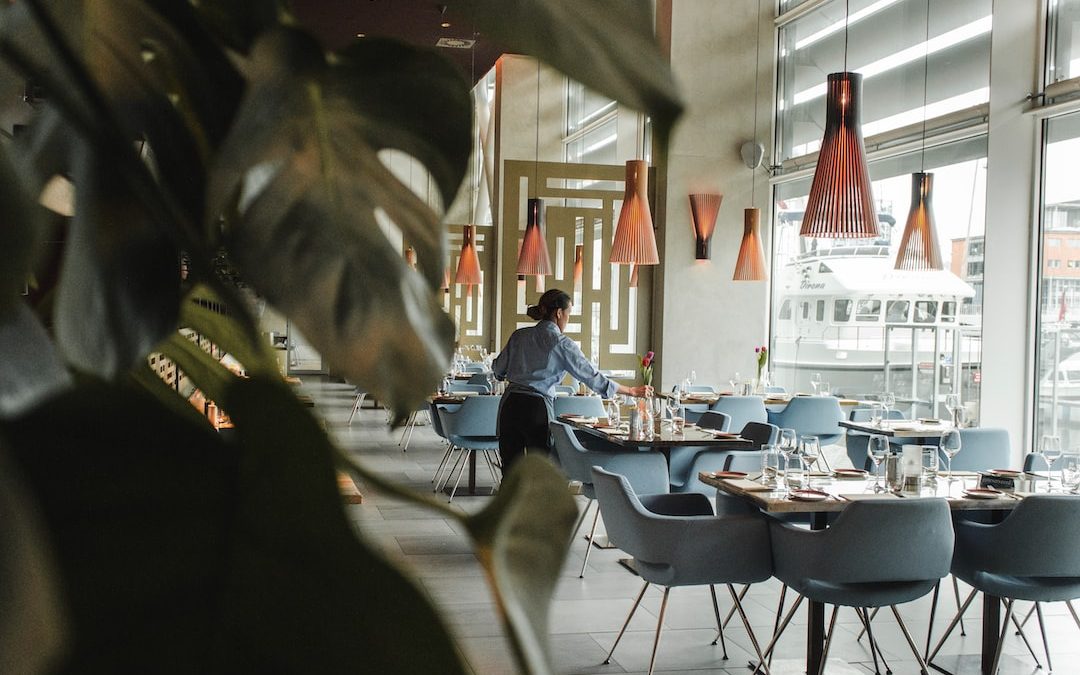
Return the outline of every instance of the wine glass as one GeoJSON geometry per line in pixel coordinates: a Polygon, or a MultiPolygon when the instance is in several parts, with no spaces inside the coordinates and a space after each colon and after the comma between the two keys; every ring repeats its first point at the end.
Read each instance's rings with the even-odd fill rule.
{"type": "Polygon", "coordinates": [[[1062,453],[1060,438],[1052,435],[1045,435],[1041,437],[1038,453],[1046,461],[1048,473],[1047,478],[1048,483],[1046,491],[1050,492],[1052,488],[1052,474],[1053,464],[1061,457],[1062,453]]]}
{"type": "Polygon", "coordinates": [[[778,440],[778,448],[781,454],[784,458],[784,469],[786,471],[791,462],[793,454],[797,451],[797,436],[795,430],[790,428],[785,428],[780,430],[778,440]]]}
{"type": "Polygon", "coordinates": [[[889,414],[896,404],[896,397],[892,392],[886,391],[882,395],[880,400],[884,407],[883,416],[884,419],[889,419],[889,414]]]}
{"type": "Polygon", "coordinates": [[[808,469],[813,470],[821,456],[820,440],[817,436],[807,435],[802,437],[800,442],[801,448],[801,453],[806,462],[808,469]]]}
{"type": "Polygon", "coordinates": [[[814,394],[817,395],[819,387],[822,381],[822,377],[820,372],[816,372],[812,374],[810,379],[810,383],[814,391],[814,394]]]}
{"type": "Polygon", "coordinates": [[[695,369],[691,369],[687,378],[691,386],[692,385],[696,384],[697,378],[697,374],[695,369]]]}
{"type": "Polygon", "coordinates": [[[950,429],[943,432],[939,442],[941,450],[948,460],[948,482],[952,483],[954,479],[951,466],[952,460],[961,450],[961,437],[958,429],[950,429]]]}
{"type": "Polygon", "coordinates": [[[737,388],[741,382],[741,376],[739,372],[735,372],[729,380],[729,382],[732,388],[732,394],[736,395],[739,393],[737,388]]]}
{"type": "Polygon", "coordinates": [[[1080,483],[1080,454],[1074,452],[1062,454],[1062,479],[1063,489],[1071,493],[1076,493],[1080,483]]]}
{"type": "Polygon", "coordinates": [[[959,419],[959,411],[963,409],[963,405],[960,395],[956,394],[948,394],[945,399],[945,406],[951,417],[954,426],[959,427],[961,423],[959,419]]]}
{"type": "Polygon", "coordinates": [[[496,379],[495,375],[493,371],[489,370],[486,374],[486,378],[488,385],[490,394],[496,394],[496,379]]]}
{"type": "Polygon", "coordinates": [[[678,416],[682,406],[680,392],[676,390],[671,393],[671,394],[666,401],[666,406],[669,414],[669,418],[673,419],[678,416]]]}
{"type": "Polygon", "coordinates": [[[889,443],[887,437],[881,434],[871,434],[868,440],[867,454],[874,466],[875,477],[874,492],[877,493],[886,490],[880,483],[880,472],[879,467],[889,453],[889,443]]]}
{"type": "Polygon", "coordinates": [[[607,411],[609,422],[613,427],[618,427],[621,422],[620,418],[621,414],[619,403],[617,399],[613,399],[608,404],[607,411]]]}

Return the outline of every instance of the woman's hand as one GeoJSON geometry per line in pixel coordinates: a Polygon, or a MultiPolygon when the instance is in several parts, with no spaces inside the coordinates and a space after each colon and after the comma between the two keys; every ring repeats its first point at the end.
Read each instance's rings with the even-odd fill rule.
{"type": "Polygon", "coordinates": [[[642,385],[641,386],[627,387],[620,385],[620,390],[618,393],[640,398],[652,395],[654,391],[652,386],[642,385]]]}

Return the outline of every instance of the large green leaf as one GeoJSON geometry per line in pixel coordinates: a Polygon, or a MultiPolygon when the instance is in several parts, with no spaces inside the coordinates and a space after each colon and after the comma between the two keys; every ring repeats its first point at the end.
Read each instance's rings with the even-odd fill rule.
{"type": "Polygon", "coordinates": [[[192,4],[210,30],[225,44],[234,49],[246,53],[258,35],[276,24],[280,10],[279,3],[272,0],[193,0],[192,4]]]}
{"type": "Polygon", "coordinates": [[[221,299],[207,286],[198,286],[189,293],[182,303],[180,313],[180,325],[206,336],[220,348],[241,362],[248,373],[268,376],[280,374],[276,358],[271,350],[267,340],[262,339],[262,335],[253,334],[247,325],[232,316],[217,312],[205,306],[203,302],[222,304],[221,299]]]}
{"type": "Polygon", "coordinates": [[[25,304],[20,302],[0,313],[0,418],[22,414],[45,399],[71,386],[71,379],[44,328],[33,313],[25,304]]]}
{"type": "Polygon", "coordinates": [[[660,51],[654,36],[652,3],[642,0],[461,0],[453,5],[456,10],[466,14],[481,33],[501,44],[509,51],[535,56],[592,89],[651,115],[662,147],[682,107],[668,60],[660,51]]]}
{"type": "Polygon", "coordinates": [[[3,609],[0,613],[0,673],[25,674],[48,672],[57,661],[64,629],[64,619],[55,574],[55,566],[45,544],[41,525],[16,472],[7,459],[4,449],[0,444],[0,596],[3,600],[3,609]]]}
{"type": "Polygon", "coordinates": [[[282,672],[461,673],[462,667],[444,625],[416,587],[356,537],[344,514],[333,465],[333,449],[318,423],[298,402],[281,381],[253,379],[236,381],[225,403],[237,428],[242,456],[240,479],[243,495],[238,520],[243,525],[232,560],[245,573],[234,578],[226,619],[241,671],[282,672]]]}
{"type": "Polygon", "coordinates": [[[212,182],[211,219],[240,187],[242,218],[230,231],[229,247],[252,286],[290,317],[335,370],[370,389],[399,412],[411,410],[444,373],[454,328],[433,293],[441,279],[443,254],[435,214],[388,171],[376,154],[381,147],[400,147],[414,151],[425,164],[443,166],[445,188],[458,184],[467,164],[470,106],[464,86],[435,88],[430,99],[411,86],[392,88],[373,74],[379,67],[388,70],[383,79],[446,81],[451,66],[403,46],[392,64],[351,54],[328,64],[316,42],[296,31],[283,30],[265,37],[254,49],[251,87],[232,132],[222,149],[212,182]],[[389,217],[416,246],[424,277],[410,270],[375,218],[377,210],[389,217]],[[422,106],[439,107],[445,126],[442,134],[433,134],[434,119],[407,111],[422,106]]]}

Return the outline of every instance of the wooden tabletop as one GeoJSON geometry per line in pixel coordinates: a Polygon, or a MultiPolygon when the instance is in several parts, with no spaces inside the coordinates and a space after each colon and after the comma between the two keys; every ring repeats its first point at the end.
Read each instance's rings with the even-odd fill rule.
{"type": "Polygon", "coordinates": [[[853,430],[869,434],[877,434],[897,438],[939,438],[946,431],[954,428],[950,422],[944,421],[934,424],[927,423],[911,420],[883,420],[880,426],[876,426],[870,421],[861,422],[841,421],[840,426],[853,430]]]}
{"type": "MultiPolygon", "coordinates": [[[[974,499],[963,496],[963,490],[978,486],[978,475],[973,473],[956,473],[956,480],[951,483],[944,477],[938,477],[935,486],[922,488],[918,493],[906,492],[896,495],[891,493],[875,494],[873,490],[874,481],[872,476],[866,479],[839,479],[827,474],[811,475],[809,488],[827,493],[829,497],[822,501],[797,501],[789,498],[788,493],[773,489],[767,489],[757,480],[717,478],[712,473],[703,472],[698,475],[701,481],[723,492],[750,502],[765,512],[774,513],[807,513],[838,512],[854,501],[877,499],[891,500],[918,497],[945,497],[952,510],[1012,510],[1028,493],[1016,493],[1016,497],[1004,492],[999,498],[987,499],[974,499]]],[[[752,473],[748,478],[757,477],[752,473]]]]}
{"type": "Polygon", "coordinates": [[[673,434],[668,423],[663,424],[661,434],[651,439],[632,439],[628,437],[626,424],[617,429],[601,428],[575,417],[562,417],[560,421],[582,430],[620,446],[644,449],[658,449],[685,446],[700,446],[724,449],[755,449],[753,442],[742,438],[735,434],[718,435],[693,425],[687,425],[682,434],[673,434]]]}

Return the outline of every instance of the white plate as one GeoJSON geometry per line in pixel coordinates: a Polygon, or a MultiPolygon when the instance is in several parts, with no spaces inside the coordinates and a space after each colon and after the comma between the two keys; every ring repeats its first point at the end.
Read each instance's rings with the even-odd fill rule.
{"type": "Polygon", "coordinates": [[[794,490],[790,493],[789,498],[796,501],[815,502],[823,501],[828,499],[829,495],[825,493],[812,490],[794,490]]]}

